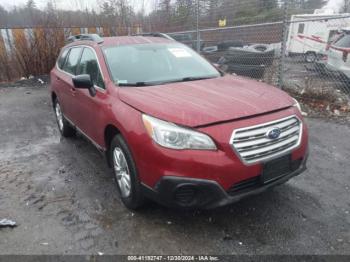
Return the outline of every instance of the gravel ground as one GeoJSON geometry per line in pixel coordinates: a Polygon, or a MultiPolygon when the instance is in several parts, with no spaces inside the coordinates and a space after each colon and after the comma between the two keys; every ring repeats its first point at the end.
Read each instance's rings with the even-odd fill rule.
{"type": "Polygon", "coordinates": [[[95,148],[82,138],[66,139],[60,138],[51,108],[48,92],[44,87],[17,87],[0,89],[0,218],[14,219],[18,224],[18,228],[0,228],[0,254],[97,254],[101,251],[105,254],[296,254],[350,254],[350,164],[350,126],[320,119],[308,119],[310,130],[310,158],[307,172],[272,191],[250,198],[231,206],[211,211],[182,211],[168,209],[152,203],[136,214],[125,209],[117,197],[112,174],[106,165],[103,157],[95,148]]]}

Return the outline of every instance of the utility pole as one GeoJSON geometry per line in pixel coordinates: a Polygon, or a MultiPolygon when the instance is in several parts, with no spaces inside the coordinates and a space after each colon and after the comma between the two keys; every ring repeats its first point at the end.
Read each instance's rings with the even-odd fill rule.
{"type": "Polygon", "coordinates": [[[284,10],[284,14],[283,25],[282,34],[281,53],[280,61],[278,71],[278,87],[281,89],[283,89],[284,83],[284,70],[286,55],[287,44],[288,30],[289,21],[288,20],[288,1],[286,0],[284,0],[284,7],[283,5],[284,10]]]}
{"type": "Polygon", "coordinates": [[[196,48],[198,53],[200,53],[201,50],[200,49],[201,44],[200,43],[200,38],[199,21],[199,14],[200,16],[199,12],[200,12],[199,0],[196,0],[196,23],[197,39],[197,43],[196,48]]]}

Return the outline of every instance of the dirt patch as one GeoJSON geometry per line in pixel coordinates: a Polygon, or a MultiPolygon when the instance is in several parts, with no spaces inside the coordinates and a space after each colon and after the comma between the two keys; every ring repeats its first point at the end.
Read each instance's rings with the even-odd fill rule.
{"type": "Polygon", "coordinates": [[[22,87],[30,87],[37,86],[46,87],[49,82],[49,76],[47,75],[43,75],[39,76],[34,76],[27,78],[23,78],[19,80],[13,82],[5,83],[6,82],[0,83],[0,88],[22,87]]]}
{"type": "MultiPolygon", "coordinates": [[[[283,67],[283,90],[287,92],[293,97],[297,99],[300,103],[304,112],[311,117],[320,117],[344,120],[350,122],[350,80],[339,76],[326,73],[318,68],[315,64],[309,64],[302,61],[298,58],[287,58],[284,66],[283,67]]],[[[263,81],[269,83],[278,83],[279,60],[276,60],[270,68],[265,73],[263,81]]]]}
{"type": "MultiPolygon", "coordinates": [[[[350,122],[350,80],[343,76],[327,73],[324,69],[322,70],[315,64],[306,63],[301,59],[297,57],[291,58],[287,57],[282,69],[283,74],[282,89],[298,100],[307,116],[314,117],[330,118],[347,122],[350,122]]],[[[275,86],[279,86],[280,59],[276,58],[271,65],[272,66],[267,67],[261,79],[256,80],[267,83],[275,86]]],[[[232,73],[224,65],[220,68],[228,73],[232,73]]]]}

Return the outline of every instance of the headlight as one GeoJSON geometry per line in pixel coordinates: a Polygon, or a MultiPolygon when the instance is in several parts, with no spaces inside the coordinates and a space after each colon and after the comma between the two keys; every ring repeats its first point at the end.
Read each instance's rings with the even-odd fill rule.
{"type": "Polygon", "coordinates": [[[294,102],[295,102],[294,105],[297,109],[298,107],[298,109],[302,114],[302,110],[300,104],[297,100],[293,98],[294,102]]]}
{"type": "Polygon", "coordinates": [[[155,142],[164,147],[173,149],[182,150],[186,149],[201,150],[216,150],[217,148],[215,144],[211,138],[205,134],[193,131],[192,130],[180,127],[172,123],[164,121],[143,114],[143,122],[148,133],[152,138],[155,142]]]}

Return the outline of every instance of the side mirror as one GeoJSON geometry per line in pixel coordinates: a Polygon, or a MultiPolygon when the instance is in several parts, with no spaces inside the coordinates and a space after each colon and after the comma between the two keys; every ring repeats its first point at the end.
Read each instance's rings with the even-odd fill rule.
{"type": "Polygon", "coordinates": [[[228,70],[226,69],[228,69],[226,65],[221,65],[217,63],[213,63],[212,65],[219,71],[222,76],[224,76],[226,71],[228,70]]]}
{"type": "Polygon", "coordinates": [[[73,83],[75,88],[80,89],[88,89],[91,96],[93,97],[96,95],[96,91],[94,87],[94,85],[91,79],[90,75],[86,74],[82,74],[84,75],[80,75],[73,77],[73,83]]]}

